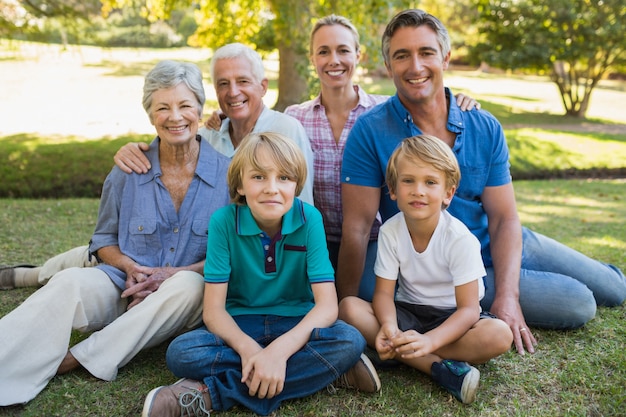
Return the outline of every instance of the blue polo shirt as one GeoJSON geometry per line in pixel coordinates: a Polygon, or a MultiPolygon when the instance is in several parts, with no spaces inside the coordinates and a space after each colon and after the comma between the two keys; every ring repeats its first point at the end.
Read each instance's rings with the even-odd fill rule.
{"type": "MultiPolygon", "coordinates": [[[[457,135],[452,149],[458,160],[461,172],[461,181],[448,210],[454,216],[463,222],[481,243],[484,266],[492,266],[487,225],[487,216],[482,205],[481,197],[485,187],[500,186],[511,182],[509,154],[502,127],[495,117],[483,110],[461,111],[451,91],[446,87],[446,93],[449,99],[449,108],[447,129],[457,135]]],[[[384,222],[399,211],[396,202],[391,200],[385,182],[386,165],[392,153],[402,140],[422,133],[414,123],[412,117],[396,95],[387,101],[376,106],[359,117],[349,135],[344,153],[341,178],[343,183],[372,187],[382,187],[379,211],[384,222]]]]}
{"type": "Polygon", "coordinates": [[[291,209],[283,217],[281,231],[272,239],[259,228],[248,206],[232,204],[215,212],[210,220],[204,276],[207,283],[228,283],[226,309],[231,316],[250,314],[288,316],[304,316],[315,306],[311,283],[334,282],[334,271],[329,259],[322,217],[316,208],[296,198],[291,209]]]}

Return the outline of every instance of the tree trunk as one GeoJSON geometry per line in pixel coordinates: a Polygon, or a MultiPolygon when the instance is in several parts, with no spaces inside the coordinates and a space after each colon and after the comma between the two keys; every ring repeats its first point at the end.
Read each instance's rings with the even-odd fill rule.
{"type": "Polygon", "coordinates": [[[279,53],[278,99],[274,107],[275,110],[282,111],[289,105],[299,103],[305,100],[307,97],[308,88],[307,79],[301,65],[308,62],[306,54],[302,54],[297,51],[298,47],[292,44],[290,45],[281,45],[278,47],[279,53]]]}
{"type": "Polygon", "coordinates": [[[288,105],[302,102],[306,98],[308,89],[307,74],[308,67],[307,44],[311,21],[311,3],[307,0],[268,0],[272,10],[277,17],[274,24],[279,54],[279,62],[278,98],[274,108],[282,112],[288,105]]]}

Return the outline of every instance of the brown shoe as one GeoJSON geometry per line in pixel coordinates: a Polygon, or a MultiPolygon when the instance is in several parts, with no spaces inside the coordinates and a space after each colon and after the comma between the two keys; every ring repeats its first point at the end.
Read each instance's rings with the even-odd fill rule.
{"type": "Polygon", "coordinates": [[[201,382],[189,379],[181,379],[174,384],[167,386],[161,386],[150,391],[145,400],[141,417],[178,417],[182,416],[197,417],[210,417],[211,399],[206,385],[201,382]]]}
{"type": "Polygon", "coordinates": [[[35,268],[34,265],[21,264],[12,266],[4,265],[0,265],[0,290],[10,290],[16,288],[15,275],[15,268],[35,268]]]}
{"type": "Polygon", "coordinates": [[[359,361],[349,370],[338,379],[335,383],[336,386],[351,389],[355,389],[359,391],[374,393],[379,391],[382,386],[375,368],[371,361],[365,354],[361,354],[359,361]]]}
{"type": "Polygon", "coordinates": [[[9,290],[15,288],[15,274],[14,267],[10,266],[6,266],[2,265],[4,266],[0,266],[0,290],[9,290]]]}

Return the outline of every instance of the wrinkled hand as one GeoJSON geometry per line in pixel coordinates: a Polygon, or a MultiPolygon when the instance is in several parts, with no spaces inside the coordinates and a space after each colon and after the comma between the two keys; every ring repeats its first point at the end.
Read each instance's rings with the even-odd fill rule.
{"type": "Polygon", "coordinates": [[[392,341],[397,354],[399,354],[404,358],[415,358],[424,356],[433,352],[434,348],[431,338],[414,330],[408,330],[397,335],[392,341]]]}
{"type": "Polygon", "coordinates": [[[222,121],[226,118],[226,115],[220,111],[214,111],[207,119],[205,122],[205,127],[208,129],[216,130],[217,131],[220,129],[222,121]]]}
{"type": "Polygon", "coordinates": [[[521,355],[525,355],[525,348],[530,353],[534,353],[537,345],[537,341],[525,321],[518,300],[511,298],[500,297],[495,299],[489,311],[508,324],[512,331],[514,338],[514,342],[517,352],[521,355]]]}
{"type": "Polygon", "coordinates": [[[471,97],[465,95],[461,93],[459,93],[454,97],[456,97],[456,101],[458,106],[460,107],[462,111],[466,111],[471,110],[475,107],[477,111],[481,109],[481,104],[471,97]]]}
{"type": "Polygon", "coordinates": [[[260,399],[268,398],[269,399],[274,397],[283,391],[286,375],[286,359],[279,355],[274,355],[270,347],[261,350],[247,359],[243,365],[241,382],[245,383],[248,387],[250,396],[255,396],[260,399]]]}
{"type": "Polygon", "coordinates": [[[132,300],[126,309],[128,310],[140,303],[149,295],[158,290],[162,283],[176,272],[176,268],[154,268],[137,265],[134,265],[131,270],[127,271],[126,289],[121,296],[123,298],[132,297],[132,300]]]}

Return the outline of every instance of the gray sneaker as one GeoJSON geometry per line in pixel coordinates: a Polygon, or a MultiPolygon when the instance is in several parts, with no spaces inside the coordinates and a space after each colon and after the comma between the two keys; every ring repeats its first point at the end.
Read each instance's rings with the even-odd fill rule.
{"type": "Polygon", "coordinates": [[[444,360],[441,362],[433,362],[431,369],[431,375],[432,379],[448,391],[453,394],[455,398],[465,404],[471,403],[475,400],[480,378],[480,372],[475,368],[464,362],[449,360],[444,360]]]}
{"type": "Polygon", "coordinates": [[[381,387],[381,383],[375,368],[371,361],[365,354],[361,354],[359,361],[348,371],[337,379],[334,385],[338,387],[353,389],[360,391],[374,393],[379,391],[381,387]]]}
{"type": "Polygon", "coordinates": [[[174,384],[167,386],[161,386],[150,391],[145,400],[141,417],[179,417],[183,416],[196,417],[206,417],[210,416],[211,400],[207,387],[201,382],[189,379],[181,379],[174,384]]]}

